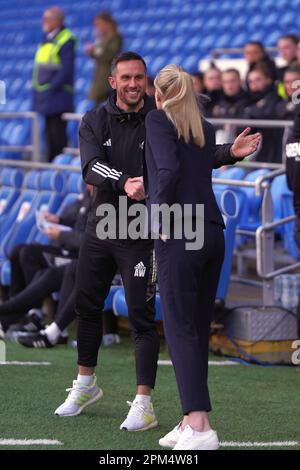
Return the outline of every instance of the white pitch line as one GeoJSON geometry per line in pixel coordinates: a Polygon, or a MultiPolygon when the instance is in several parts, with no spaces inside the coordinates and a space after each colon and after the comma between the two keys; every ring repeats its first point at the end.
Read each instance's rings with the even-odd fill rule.
{"type": "Polygon", "coordinates": [[[0,439],[0,446],[21,446],[42,445],[63,445],[63,442],[57,440],[43,439],[35,439],[37,440],[31,439],[0,439]]]}
{"type": "MultiPolygon", "coordinates": [[[[207,363],[211,366],[224,366],[239,365],[239,363],[234,361],[226,360],[224,361],[210,361],[207,363]]],[[[158,365],[172,365],[172,362],[169,360],[159,360],[158,363],[158,365]]]]}
{"type": "Polygon", "coordinates": [[[220,442],[220,446],[225,447],[286,447],[290,447],[299,445],[300,444],[296,441],[284,441],[264,442],[245,442],[223,441],[225,442],[220,442]]]}
{"type": "Polygon", "coordinates": [[[29,362],[15,361],[7,361],[3,362],[4,361],[0,362],[0,365],[9,365],[26,366],[48,366],[52,364],[49,362],[35,362],[27,361],[29,362]]]}

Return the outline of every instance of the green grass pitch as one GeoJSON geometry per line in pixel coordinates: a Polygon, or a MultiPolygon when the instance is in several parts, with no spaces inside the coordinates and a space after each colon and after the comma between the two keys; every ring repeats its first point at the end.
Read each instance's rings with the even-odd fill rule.
{"type": "MultiPolygon", "coordinates": [[[[158,439],[172,428],[180,418],[180,409],[174,374],[171,366],[159,366],[156,386],[153,401],[159,424],[158,428],[144,432],[134,433],[119,430],[119,426],[127,414],[128,408],[125,400],[132,400],[135,393],[134,360],[132,346],[127,336],[123,336],[121,344],[100,351],[97,373],[98,381],[104,392],[104,398],[85,410],[82,415],[70,418],[60,418],[54,415],[54,411],[66,398],[65,389],[71,386],[73,380],[76,376],[76,352],[69,347],[59,347],[48,350],[29,350],[12,343],[7,343],[7,361],[51,361],[51,366],[31,366],[0,365],[0,439],[54,439],[63,442],[63,446],[37,446],[23,447],[0,446],[0,450],[9,449],[63,449],[130,450],[134,449],[147,450],[159,449],[158,439]]],[[[299,397],[300,375],[291,367],[271,367],[245,366],[240,364],[233,366],[209,366],[209,380],[213,411],[210,416],[213,428],[217,430],[221,441],[250,442],[300,441],[299,414],[299,397]]],[[[169,358],[164,345],[161,354],[162,359],[169,358]]],[[[291,448],[300,450],[300,444],[291,448]]],[[[222,358],[210,357],[216,361],[222,358]]]]}

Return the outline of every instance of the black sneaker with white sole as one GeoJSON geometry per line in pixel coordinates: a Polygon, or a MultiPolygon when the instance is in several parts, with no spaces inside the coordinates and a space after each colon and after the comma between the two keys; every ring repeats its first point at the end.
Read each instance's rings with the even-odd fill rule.
{"type": "Polygon", "coordinates": [[[36,309],[31,309],[27,314],[25,319],[23,322],[12,325],[9,327],[8,332],[10,334],[16,332],[32,333],[36,333],[45,328],[45,326],[42,320],[42,314],[39,314],[40,310],[36,309]]]}
{"type": "Polygon", "coordinates": [[[68,342],[68,337],[64,337],[60,336],[56,344],[51,343],[46,335],[39,332],[40,333],[24,335],[24,334],[18,336],[17,340],[19,344],[29,348],[51,348],[56,346],[57,345],[66,345],[68,342]]]}

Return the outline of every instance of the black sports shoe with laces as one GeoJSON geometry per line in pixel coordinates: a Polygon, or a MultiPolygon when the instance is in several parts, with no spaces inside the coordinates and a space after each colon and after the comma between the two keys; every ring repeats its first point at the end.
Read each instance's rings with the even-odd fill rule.
{"type": "Polygon", "coordinates": [[[34,334],[22,335],[18,336],[17,340],[19,344],[29,348],[51,348],[57,345],[67,344],[68,342],[68,337],[64,337],[60,336],[57,342],[58,343],[53,344],[51,343],[46,335],[39,332],[39,333],[34,334]]]}

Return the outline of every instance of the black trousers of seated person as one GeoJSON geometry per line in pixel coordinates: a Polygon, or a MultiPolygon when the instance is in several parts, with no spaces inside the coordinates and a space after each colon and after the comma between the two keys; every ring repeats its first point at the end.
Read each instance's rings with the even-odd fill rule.
{"type": "Polygon", "coordinates": [[[170,239],[165,242],[158,240],[154,241],[158,268],[158,280],[163,316],[164,331],[175,372],[182,408],[183,414],[187,414],[193,411],[211,411],[211,406],[207,382],[208,370],[208,348],[210,324],[213,317],[214,302],[224,255],[224,239],[222,226],[215,223],[205,222],[204,231],[204,247],[199,250],[186,250],[186,240],[170,239]]]}
{"type": "Polygon", "coordinates": [[[25,289],[26,286],[30,284],[37,272],[41,270],[49,267],[49,260],[47,259],[47,255],[61,256],[62,251],[60,247],[50,245],[46,245],[35,243],[30,244],[20,244],[15,246],[11,252],[9,258],[11,266],[11,273],[10,296],[14,296],[25,289]]]}
{"type": "Polygon", "coordinates": [[[131,327],[135,350],[136,373],[137,385],[144,385],[154,388],[155,382],[159,349],[159,338],[155,321],[155,282],[151,264],[153,257],[152,243],[148,240],[129,241],[125,240],[101,240],[97,238],[96,234],[87,232],[84,236],[80,250],[76,281],[76,310],[78,321],[77,339],[78,357],[78,365],[89,367],[95,367],[102,338],[103,329],[102,324],[102,311],[113,279],[117,271],[121,274],[125,292],[129,320],[131,327]]]}
{"type": "MultiPolygon", "coordinates": [[[[40,308],[44,298],[54,292],[60,291],[59,300],[54,320],[61,331],[68,327],[76,318],[75,309],[75,288],[74,290],[76,276],[77,260],[73,259],[69,264],[58,267],[51,267],[37,272],[35,277],[25,289],[9,300],[0,305],[0,322],[5,332],[9,326],[22,320],[29,309],[34,308],[40,308]]],[[[104,321],[104,332],[108,334],[118,332],[117,320],[112,311],[105,311],[103,319],[104,321]]]]}

